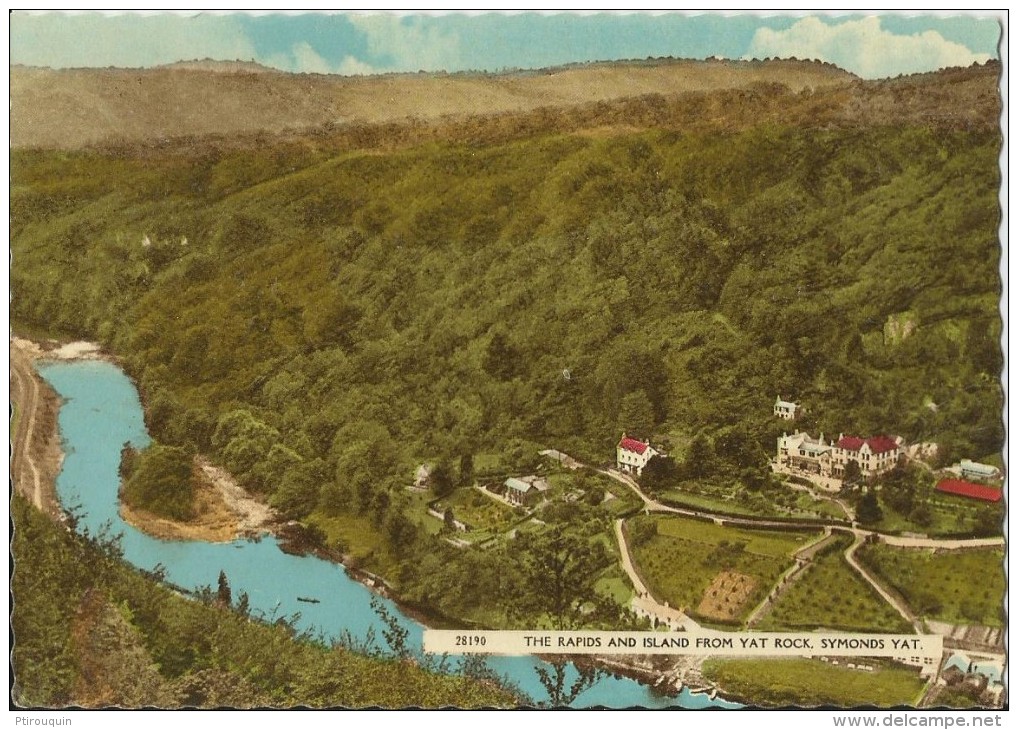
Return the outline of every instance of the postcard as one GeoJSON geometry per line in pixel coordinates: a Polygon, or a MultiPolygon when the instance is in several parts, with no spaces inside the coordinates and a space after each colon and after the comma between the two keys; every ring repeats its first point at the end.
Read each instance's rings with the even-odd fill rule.
{"type": "Polygon", "coordinates": [[[12,518],[11,707],[30,725],[31,710],[77,708],[824,708],[975,709],[987,717],[1006,706],[1005,511],[1002,170],[1002,14],[496,13],[71,13],[14,11],[10,16],[10,354],[12,518]]]}

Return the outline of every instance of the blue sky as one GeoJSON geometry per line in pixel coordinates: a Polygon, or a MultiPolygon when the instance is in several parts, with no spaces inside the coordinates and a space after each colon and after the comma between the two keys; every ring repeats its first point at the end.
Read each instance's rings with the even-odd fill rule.
{"type": "Polygon", "coordinates": [[[344,14],[118,14],[32,14],[15,11],[10,17],[11,63],[57,67],[144,67],[191,59],[250,60],[287,71],[352,74],[428,71],[497,70],[508,68],[536,68],[572,62],[669,56],[700,59],[712,55],[730,58],[798,57],[829,61],[869,79],[984,61],[998,57],[999,20],[991,15],[927,16],[882,15],[876,18],[857,15],[780,16],[660,13],[606,14],[497,14],[399,15],[387,13],[344,14]]]}

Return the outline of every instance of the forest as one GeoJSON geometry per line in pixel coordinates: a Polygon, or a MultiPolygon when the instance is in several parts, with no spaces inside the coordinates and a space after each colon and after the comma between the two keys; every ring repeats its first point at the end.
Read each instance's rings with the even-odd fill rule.
{"type": "MultiPolygon", "coordinates": [[[[381,545],[367,561],[408,595],[455,614],[477,598],[434,590],[469,575],[498,574],[496,554],[454,550],[407,518],[406,487],[420,462],[471,463],[475,456],[496,454],[509,472],[530,468],[541,448],[558,448],[596,465],[611,462],[620,432],[652,439],[677,457],[696,447],[703,475],[756,483],[782,429],[769,415],[776,394],[807,404],[803,426],[812,432],[902,435],[908,442],[935,441],[942,460],[991,458],[1002,449],[998,130],[995,125],[881,116],[879,124],[775,113],[785,101],[801,110],[804,98],[774,85],[741,94],[732,125],[712,106],[715,122],[686,126],[679,101],[643,100],[644,117],[632,113],[635,101],[598,106],[590,126],[556,128],[538,112],[521,121],[493,120],[488,131],[459,140],[440,135],[393,144],[296,140],[237,147],[203,143],[71,151],[15,150],[11,159],[12,315],[14,329],[97,340],[118,357],[143,393],[148,428],[166,455],[206,454],[291,519],[354,523],[381,545]]],[[[886,101],[899,92],[878,84],[860,88],[861,99],[886,101]]],[[[844,89],[811,95],[810,109],[843,102],[844,89]]],[[[161,510],[184,515],[187,504],[169,504],[161,510]]]]}

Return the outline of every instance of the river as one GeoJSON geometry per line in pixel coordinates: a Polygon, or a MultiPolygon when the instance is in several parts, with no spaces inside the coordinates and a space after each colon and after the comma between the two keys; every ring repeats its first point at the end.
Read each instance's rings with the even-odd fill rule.
{"type": "MultiPolygon", "coordinates": [[[[383,625],[371,606],[372,591],[348,575],[342,566],[313,556],[292,556],[281,551],[274,537],[225,543],[162,540],[146,535],[123,521],[118,512],[118,470],[121,447],[127,442],[140,449],[150,443],[137,390],[124,372],[112,363],[95,360],[41,362],[37,370],[64,400],[58,418],[65,456],[56,486],[62,504],[80,514],[80,524],[95,533],[106,527],[120,538],[126,561],[148,571],[162,565],[168,582],[190,589],[217,585],[220,570],[226,573],[234,596],[247,592],[253,614],[269,617],[296,617],[296,626],[332,640],[346,633],[361,641],[373,630],[381,643],[383,625]],[[298,596],[318,599],[319,603],[298,602],[298,596]]],[[[631,679],[606,675],[573,702],[576,707],[739,707],[732,703],[683,690],[678,697],[668,698],[631,679]]],[[[531,657],[490,657],[487,662],[497,673],[508,678],[538,703],[548,699],[535,670],[540,661],[531,657]]],[[[383,605],[408,629],[411,646],[420,651],[424,627],[404,615],[395,604],[382,598],[383,605]]]]}

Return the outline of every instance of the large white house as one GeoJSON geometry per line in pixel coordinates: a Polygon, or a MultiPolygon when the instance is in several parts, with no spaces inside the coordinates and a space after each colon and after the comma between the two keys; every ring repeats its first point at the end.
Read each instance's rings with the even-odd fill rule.
{"type": "Polygon", "coordinates": [[[643,469],[652,457],[660,453],[647,443],[638,440],[627,436],[624,432],[617,446],[617,466],[620,471],[641,475],[643,469]]]}
{"type": "Polygon", "coordinates": [[[840,434],[838,442],[832,442],[832,469],[835,476],[842,477],[848,461],[855,461],[858,465],[862,476],[867,477],[887,472],[897,464],[901,451],[901,437],[876,436],[864,439],[859,437],[840,434]]]}
{"type": "Polygon", "coordinates": [[[901,437],[893,438],[886,436],[877,436],[864,439],[840,434],[838,440],[825,441],[823,434],[815,439],[805,432],[797,432],[791,435],[785,434],[777,441],[777,463],[802,472],[840,478],[844,476],[846,466],[851,461],[856,462],[863,478],[887,472],[895,466],[901,453],[901,437]]]}
{"type": "Polygon", "coordinates": [[[824,441],[823,434],[817,439],[812,438],[807,432],[797,432],[791,435],[785,434],[777,440],[777,460],[779,464],[801,471],[826,476],[831,476],[832,458],[832,447],[824,441]]]}

